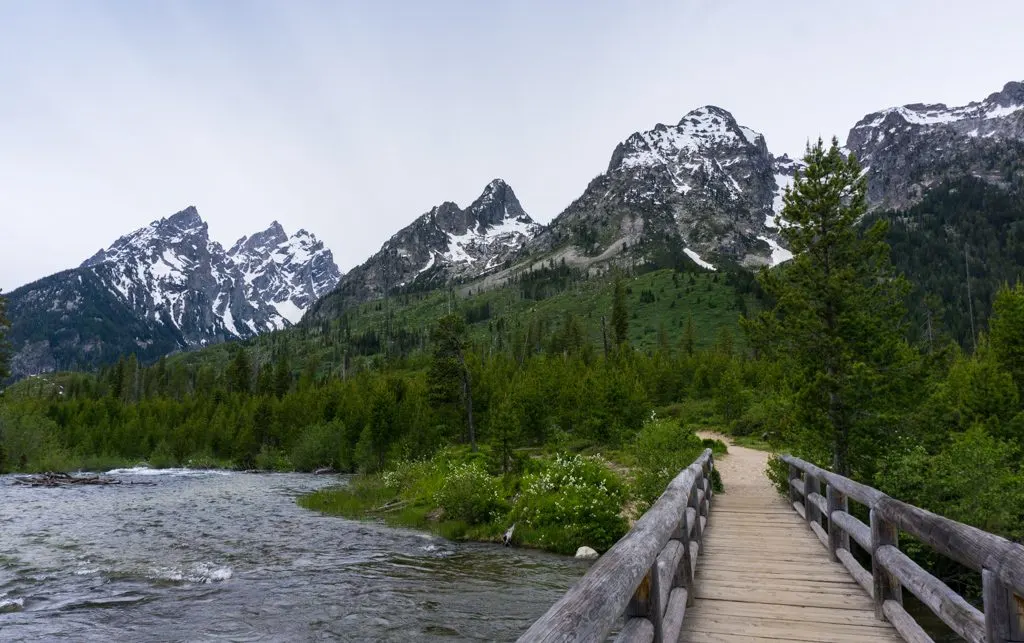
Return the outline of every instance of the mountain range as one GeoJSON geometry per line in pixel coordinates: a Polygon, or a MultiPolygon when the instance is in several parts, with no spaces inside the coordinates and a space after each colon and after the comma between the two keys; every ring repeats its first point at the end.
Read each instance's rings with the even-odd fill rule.
{"type": "Polygon", "coordinates": [[[228,250],[209,238],[208,226],[192,206],[124,236],[73,269],[58,273],[12,291],[8,297],[11,322],[10,339],[14,349],[11,371],[17,376],[59,369],[79,369],[106,363],[124,353],[136,353],[143,359],[231,339],[242,339],[297,324],[307,309],[336,285],[341,275],[329,249],[304,229],[289,236],[276,220],[266,230],[240,239],[228,250]]]}
{"type": "MultiPolygon", "coordinates": [[[[792,257],[778,235],[783,194],[803,162],[772,153],[764,136],[719,107],[705,106],[686,113],[679,122],[633,133],[614,148],[606,170],[587,185],[580,196],[546,226],[536,223],[523,208],[509,184],[496,178],[464,209],[451,201],[436,205],[387,240],[376,253],[344,275],[340,273],[328,249],[305,230],[289,237],[279,224],[236,242],[228,251],[208,239],[206,225],[192,207],[125,236],[74,269],[53,275],[10,293],[15,374],[21,375],[59,368],[82,368],[104,363],[127,351],[148,359],[174,351],[285,328],[302,319],[325,320],[338,317],[355,304],[394,293],[447,287],[494,288],[540,266],[562,263],[593,274],[614,265],[669,265],[691,269],[754,269],[778,264],[792,257]]],[[[851,128],[843,149],[858,156],[867,174],[869,203],[874,210],[903,210],[921,202],[934,188],[967,176],[1004,191],[1024,186],[1024,84],[1014,81],[981,101],[962,106],[912,104],[868,114],[851,128]]]]}

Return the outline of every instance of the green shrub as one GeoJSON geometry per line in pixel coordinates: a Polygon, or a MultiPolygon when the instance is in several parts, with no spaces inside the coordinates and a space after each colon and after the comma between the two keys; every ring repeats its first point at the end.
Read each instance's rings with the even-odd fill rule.
{"type": "Polygon", "coordinates": [[[702,448],[711,448],[714,456],[724,455],[728,453],[728,449],[726,444],[722,440],[709,438],[702,439],[702,448]]]}
{"type": "Polygon", "coordinates": [[[444,482],[445,475],[451,464],[445,460],[443,455],[440,454],[429,460],[404,460],[397,463],[389,470],[382,474],[383,484],[397,496],[406,501],[426,500],[432,503],[444,482]]]}
{"type": "Polygon", "coordinates": [[[255,467],[259,470],[284,472],[293,470],[291,463],[282,450],[264,444],[255,458],[255,467]]]}
{"type": "Polygon", "coordinates": [[[341,470],[340,458],[344,444],[344,425],[336,420],[332,422],[317,424],[307,428],[291,450],[290,459],[296,470],[301,471],[312,471],[324,467],[331,467],[341,470]]]}
{"type": "Polygon", "coordinates": [[[785,496],[789,496],[789,465],[784,462],[778,454],[772,454],[768,460],[765,472],[768,478],[779,493],[785,496]]]}
{"type": "Polygon", "coordinates": [[[668,484],[684,469],[694,462],[704,450],[704,443],[692,430],[672,421],[655,419],[646,423],[635,439],[630,448],[630,452],[636,464],[634,471],[632,489],[633,495],[640,503],[639,509],[646,510],[665,490],[668,484]]]}
{"type": "Polygon", "coordinates": [[[394,493],[385,486],[379,476],[370,475],[368,476],[355,476],[345,486],[325,488],[299,497],[298,504],[305,508],[355,519],[367,518],[369,512],[383,506],[394,498],[394,493]]]}
{"type": "Polygon", "coordinates": [[[604,552],[628,530],[628,523],[620,514],[626,495],[622,484],[600,457],[558,456],[539,472],[526,475],[522,481],[522,490],[514,509],[512,517],[526,537],[547,549],[563,553],[572,553],[580,546],[585,545],[604,552]]]}
{"type": "Polygon", "coordinates": [[[496,519],[505,509],[501,496],[497,480],[489,475],[482,465],[477,462],[455,464],[445,474],[443,484],[434,497],[437,505],[444,510],[446,519],[461,521],[471,525],[482,524],[496,519]]]}
{"type": "Polygon", "coordinates": [[[163,469],[177,467],[179,463],[172,450],[168,442],[165,440],[160,442],[151,454],[148,460],[150,467],[157,469],[163,469]]]}

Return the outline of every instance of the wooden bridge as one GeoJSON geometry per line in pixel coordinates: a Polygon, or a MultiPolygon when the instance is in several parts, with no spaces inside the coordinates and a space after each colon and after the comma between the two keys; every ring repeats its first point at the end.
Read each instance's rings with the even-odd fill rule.
{"type": "Polygon", "coordinates": [[[905,641],[916,643],[933,640],[903,607],[903,589],[910,591],[958,636],[970,642],[1024,643],[1024,546],[890,498],[879,491],[790,456],[782,456],[789,465],[789,499],[777,494],[763,475],[766,454],[732,446],[722,471],[727,493],[714,497],[709,477],[716,464],[709,449],[679,474],[632,530],[598,560],[572,589],[522,635],[519,641],[590,641],[695,642],[807,642],[905,641]],[[900,532],[982,575],[983,610],[978,609],[911,560],[899,548],[900,532]],[[756,464],[734,478],[728,466],[738,453],[756,464]],[[868,516],[868,524],[855,517],[868,516]]]}

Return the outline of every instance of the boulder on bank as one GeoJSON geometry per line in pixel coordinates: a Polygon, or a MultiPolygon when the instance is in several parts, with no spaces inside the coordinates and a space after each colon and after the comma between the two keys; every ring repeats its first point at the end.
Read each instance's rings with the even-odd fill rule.
{"type": "Polygon", "coordinates": [[[594,560],[600,557],[597,551],[587,546],[580,546],[575,554],[575,558],[579,559],[594,560]]]}

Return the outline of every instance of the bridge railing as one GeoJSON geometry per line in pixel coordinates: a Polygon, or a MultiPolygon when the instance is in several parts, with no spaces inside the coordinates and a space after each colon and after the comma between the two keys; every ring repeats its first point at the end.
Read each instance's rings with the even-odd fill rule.
{"type": "Polygon", "coordinates": [[[790,455],[780,458],[789,465],[789,495],[793,506],[838,562],[843,564],[874,601],[876,616],[889,621],[907,642],[933,641],[902,605],[902,591],[905,587],[955,632],[969,642],[1008,643],[1024,642],[1024,546],[962,523],[948,519],[890,497],[874,488],[858,483],[790,455]],[[939,553],[981,574],[984,612],[980,611],[940,580],[924,570],[899,549],[899,534],[902,530],[939,553]],[[850,537],[871,555],[871,570],[864,569],[850,552],[850,537]],[[848,512],[850,498],[870,509],[870,525],[865,524],[848,512]]]}
{"type": "Polygon", "coordinates": [[[655,503],[614,546],[601,556],[575,585],[520,637],[519,642],[550,641],[601,641],[606,639],[621,617],[625,619],[616,641],[645,642],[676,641],[679,635],[686,606],[693,603],[693,586],[696,561],[701,549],[712,496],[711,474],[714,464],[711,450],[707,448],[695,462],[678,474],[655,503]]]}

